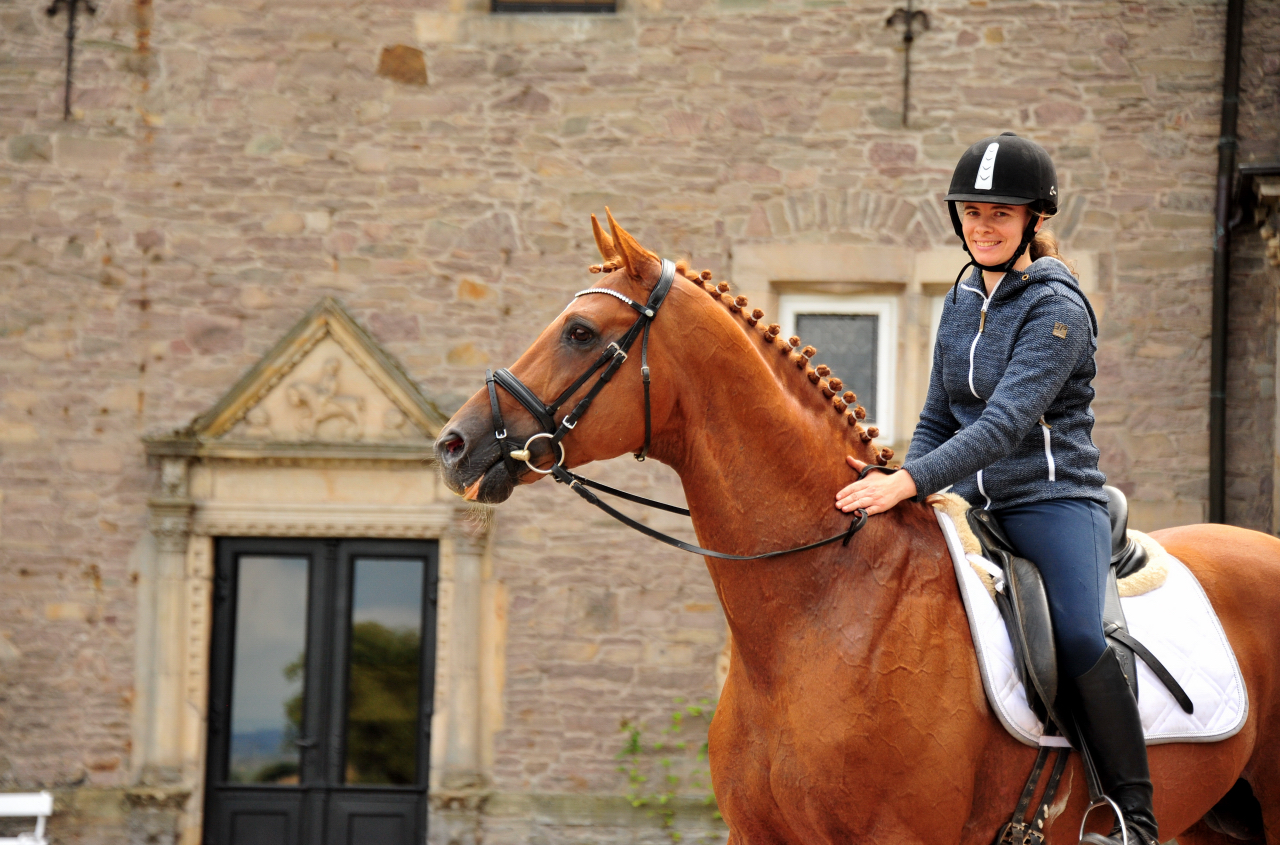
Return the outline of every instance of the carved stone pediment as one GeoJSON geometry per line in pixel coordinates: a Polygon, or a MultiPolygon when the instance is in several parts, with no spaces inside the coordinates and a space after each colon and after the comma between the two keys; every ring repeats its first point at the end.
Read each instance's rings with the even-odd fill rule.
{"type": "Polygon", "coordinates": [[[278,374],[279,380],[245,410],[244,415],[220,436],[241,439],[275,441],[340,441],[429,439],[429,432],[410,422],[408,415],[379,386],[332,336],[326,336],[315,344],[295,366],[278,374]]]}
{"type": "Polygon", "coordinates": [[[347,457],[403,457],[428,452],[446,417],[426,398],[400,367],[346,311],[337,300],[325,298],[208,411],[195,419],[187,428],[168,437],[148,438],[150,452],[238,456],[284,454],[347,457]]]}

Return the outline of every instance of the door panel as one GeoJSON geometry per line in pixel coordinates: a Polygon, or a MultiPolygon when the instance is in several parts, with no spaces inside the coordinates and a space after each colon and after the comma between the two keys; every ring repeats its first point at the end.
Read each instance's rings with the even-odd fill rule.
{"type": "Polygon", "coordinates": [[[430,714],[434,669],[437,551],[435,542],[415,541],[232,539],[218,540],[211,663],[205,845],[418,845],[425,837],[430,714]]]}
{"type": "Polygon", "coordinates": [[[233,841],[247,845],[275,845],[279,843],[293,841],[294,837],[293,829],[294,825],[289,813],[283,812],[273,813],[261,810],[255,811],[236,812],[231,817],[231,837],[233,841]]]}
{"type": "Polygon", "coordinates": [[[208,820],[207,830],[214,837],[209,840],[233,842],[237,845],[280,845],[298,842],[301,817],[301,804],[297,790],[271,792],[259,791],[248,792],[234,790],[222,794],[217,817],[208,820]]]}
{"type": "Polygon", "coordinates": [[[426,817],[419,812],[414,795],[403,793],[348,790],[330,795],[330,803],[327,845],[419,845],[425,838],[418,832],[426,817]]]}

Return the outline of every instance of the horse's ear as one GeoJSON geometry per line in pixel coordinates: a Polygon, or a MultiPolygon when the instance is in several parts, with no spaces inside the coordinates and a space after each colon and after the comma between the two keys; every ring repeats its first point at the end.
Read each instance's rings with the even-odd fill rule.
{"type": "Polygon", "coordinates": [[[591,218],[594,237],[599,251],[603,260],[606,262],[619,259],[618,251],[611,237],[603,229],[596,216],[592,213],[591,218]]]}
{"type": "Polygon", "coordinates": [[[606,213],[618,255],[630,275],[635,279],[643,282],[648,281],[657,282],[656,274],[660,268],[660,259],[656,255],[644,248],[616,222],[607,206],[606,213]],[[650,275],[654,275],[653,280],[649,279],[650,275]]]}

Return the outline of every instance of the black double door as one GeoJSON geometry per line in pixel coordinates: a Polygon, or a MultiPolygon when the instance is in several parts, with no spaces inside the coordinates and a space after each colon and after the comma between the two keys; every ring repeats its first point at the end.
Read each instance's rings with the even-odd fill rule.
{"type": "Polygon", "coordinates": [[[425,841],[430,721],[433,692],[438,554],[436,543],[428,541],[219,539],[216,553],[204,845],[418,845],[425,841]]]}

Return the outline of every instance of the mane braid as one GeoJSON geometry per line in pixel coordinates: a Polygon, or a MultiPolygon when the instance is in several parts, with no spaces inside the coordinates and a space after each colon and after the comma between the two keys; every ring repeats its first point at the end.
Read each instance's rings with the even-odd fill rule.
{"type": "Polygon", "coordinates": [[[781,331],[779,324],[763,325],[764,311],[758,308],[748,310],[748,297],[731,295],[729,282],[713,283],[710,269],[694,274],[683,260],[676,264],[677,273],[689,281],[700,286],[707,294],[721,303],[733,317],[740,318],[745,322],[744,331],[760,342],[763,356],[775,362],[774,370],[781,384],[803,397],[803,391],[817,389],[829,403],[830,413],[841,415],[846,421],[849,445],[869,463],[885,467],[894,456],[894,449],[887,447],[877,449],[874,439],[880,434],[876,426],[864,428],[859,423],[866,418],[866,409],[856,404],[857,396],[851,391],[844,391],[844,382],[833,375],[826,364],[810,365],[817,351],[812,345],[801,348],[801,338],[793,336],[785,340],[779,338],[781,331]],[[795,377],[782,375],[789,368],[804,374],[805,381],[792,387],[786,381],[795,377]],[[779,357],[793,367],[778,367],[779,357]],[[767,353],[772,349],[776,353],[771,356],[767,353]]]}

